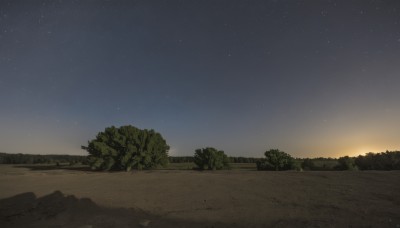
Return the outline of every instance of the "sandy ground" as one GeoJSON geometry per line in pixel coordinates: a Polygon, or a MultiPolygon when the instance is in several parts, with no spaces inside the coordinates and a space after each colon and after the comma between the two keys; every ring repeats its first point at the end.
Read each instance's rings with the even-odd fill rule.
{"type": "Polygon", "coordinates": [[[400,172],[373,171],[367,172],[268,172],[231,170],[227,171],[204,172],[185,170],[163,170],[107,173],[69,170],[46,170],[0,165],[0,227],[79,227],[83,228],[108,227],[400,227],[400,172]]]}

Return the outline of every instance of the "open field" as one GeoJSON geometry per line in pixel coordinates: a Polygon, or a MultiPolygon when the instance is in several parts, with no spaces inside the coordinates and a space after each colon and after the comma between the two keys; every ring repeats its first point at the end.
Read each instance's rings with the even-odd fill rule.
{"type": "MultiPolygon", "coordinates": [[[[193,163],[189,162],[187,163],[169,163],[169,165],[165,168],[160,168],[161,170],[165,169],[170,170],[191,170],[196,167],[197,166],[193,163]]],[[[229,165],[231,170],[253,170],[253,171],[257,170],[256,164],[254,163],[230,163],[229,165]]]]}
{"type": "Polygon", "coordinates": [[[265,172],[253,171],[248,168],[223,171],[161,170],[133,172],[113,172],[109,173],[93,172],[83,169],[72,170],[45,168],[39,166],[31,168],[9,165],[0,165],[0,227],[150,227],[350,227],[400,227],[400,172],[389,171],[347,172],[316,171],[310,172],[265,172]]]}

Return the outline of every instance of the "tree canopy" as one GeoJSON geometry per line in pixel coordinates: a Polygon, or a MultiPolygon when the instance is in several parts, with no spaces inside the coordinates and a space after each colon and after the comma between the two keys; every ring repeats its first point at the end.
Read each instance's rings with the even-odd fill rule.
{"type": "Polygon", "coordinates": [[[146,129],[142,130],[130,125],[129,125],[118,128],[112,126],[105,129],[105,131],[97,134],[96,138],[88,142],[88,146],[82,146],[83,149],[89,152],[88,162],[92,169],[101,170],[124,170],[129,171],[132,169],[138,169],[138,170],[151,168],[159,166],[165,166],[168,162],[168,153],[169,147],[161,134],[151,130],[146,129]]]}
{"type": "Polygon", "coordinates": [[[199,169],[204,170],[202,169],[215,170],[229,167],[229,160],[224,151],[220,151],[216,149],[211,147],[206,147],[208,148],[199,149],[195,150],[194,161],[194,162],[198,167],[199,169]]]}
{"type": "Polygon", "coordinates": [[[292,169],[295,163],[294,159],[288,154],[278,149],[270,149],[264,153],[266,158],[261,160],[256,163],[257,165],[257,169],[260,170],[276,170],[274,171],[283,170],[288,170],[292,169]]]}

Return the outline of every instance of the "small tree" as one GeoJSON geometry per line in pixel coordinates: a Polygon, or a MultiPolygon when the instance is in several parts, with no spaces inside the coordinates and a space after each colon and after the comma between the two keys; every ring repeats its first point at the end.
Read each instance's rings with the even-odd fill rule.
{"type": "Polygon", "coordinates": [[[198,167],[198,168],[202,170],[206,169],[211,170],[215,170],[229,167],[229,160],[224,151],[218,151],[217,149],[210,147],[206,147],[208,148],[199,149],[195,150],[194,161],[194,162],[198,167]]]}
{"type": "Polygon", "coordinates": [[[89,152],[88,162],[92,169],[101,170],[124,170],[129,171],[133,168],[138,170],[155,167],[160,165],[165,166],[168,162],[168,153],[169,147],[161,135],[153,130],[141,129],[129,125],[118,128],[113,126],[106,128],[104,132],[99,132],[96,138],[88,142],[88,146],[82,146],[82,148],[89,152]]]}
{"type": "Polygon", "coordinates": [[[256,165],[258,170],[276,170],[274,171],[283,170],[289,170],[293,168],[294,168],[294,166],[295,160],[288,154],[278,149],[271,149],[265,152],[265,159],[260,159],[262,160],[257,161],[256,165]]]}
{"type": "Polygon", "coordinates": [[[347,156],[346,156],[338,158],[338,163],[339,163],[335,168],[335,169],[340,170],[358,170],[358,168],[355,163],[355,159],[351,157],[347,156]]]}
{"type": "Polygon", "coordinates": [[[308,158],[306,158],[306,160],[305,158],[301,164],[301,168],[304,170],[315,170],[316,168],[316,167],[312,159],[308,158]]]}

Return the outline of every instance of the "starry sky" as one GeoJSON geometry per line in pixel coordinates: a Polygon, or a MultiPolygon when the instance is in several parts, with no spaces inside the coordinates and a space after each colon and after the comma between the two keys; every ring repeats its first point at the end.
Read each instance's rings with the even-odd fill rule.
{"type": "Polygon", "coordinates": [[[222,0],[114,1],[94,0],[82,1],[0,0],[0,151],[12,153],[59,154],[88,154],[79,148],[107,126],[133,125],[140,128],[154,129],[161,133],[171,147],[170,155],[193,155],[195,149],[210,146],[223,150],[230,156],[261,157],[269,148],[278,148],[296,157],[334,157],[400,149],[400,1],[359,0],[274,0],[253,1],[243,0],[222,0]]]}

